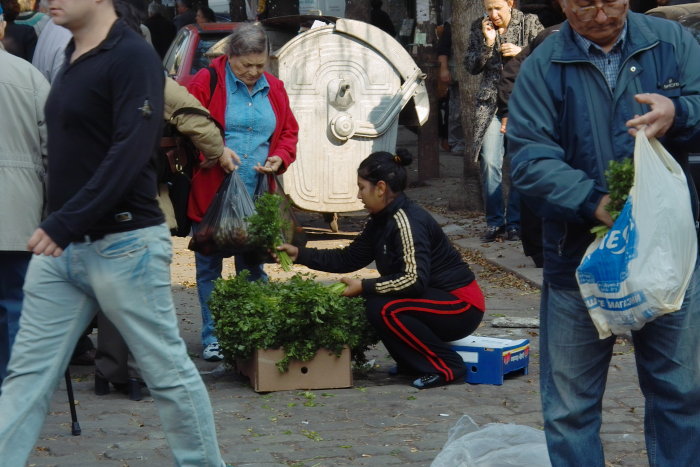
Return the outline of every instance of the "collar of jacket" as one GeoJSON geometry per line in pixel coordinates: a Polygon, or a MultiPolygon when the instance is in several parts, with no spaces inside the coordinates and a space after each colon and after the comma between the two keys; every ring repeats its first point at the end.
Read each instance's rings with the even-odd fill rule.
{"type": "MultiPolygon", "coordinates": [[[[652,47],[660,41],[658,36],[645,20],[644,14],[635,13],[630,11],[627,15],[627,36],[623,48],[623,60],[639,51],[652,47]]],[[[561,37],[554,46],[551,58],[552,62],[586,62],[590,61],[586,52],[583,51],[575,40],[574,36],[574,32],[567,20],[561,25],[560,34],[556,37],[561,37]]]]}
{"type": "Polygon", "coordinates": [[[405,206],[408,201],[408,199],[405,194],[406,193],[400,192],[394,200],[381,211],[377,213],[370,216],[373,220],[380,222],[385,222],[389,218],[393,216],[398,210],[405,206]]]}

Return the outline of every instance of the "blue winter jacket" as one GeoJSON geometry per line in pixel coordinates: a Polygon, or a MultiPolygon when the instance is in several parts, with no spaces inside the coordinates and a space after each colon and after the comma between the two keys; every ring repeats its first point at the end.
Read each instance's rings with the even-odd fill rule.
{"type": "MultiPolygon", "coordinates": [[[[523,64],[509,103],[510,115],[507,133],[513,183],[536,213],[543,218],[544,279],[552,285],[563,288],[576,288],[575,270],[593,237],[588,230],[597,223],[594,212],[602,196],[608,192],[604,172],[610,160],[620,160],[633,155],[634,138],[628,134],[625,121],[649,111],[648,106],[637,103],[633,95],[640,93],[658,93],[673,99],[676,111],[674,125],[661,142],[687,170],[687,152],[700,152],[700,46],[690,34],[675,22],[630,12],[627,18],[627,30],[616,88],[612,92],[600,70],[592,64],[576,42],[570,25],[565,21],[560,32],[546,39],[523,64]]],[[[695,190],[688,175],[693,206],[697,206],[695,190]]]]}

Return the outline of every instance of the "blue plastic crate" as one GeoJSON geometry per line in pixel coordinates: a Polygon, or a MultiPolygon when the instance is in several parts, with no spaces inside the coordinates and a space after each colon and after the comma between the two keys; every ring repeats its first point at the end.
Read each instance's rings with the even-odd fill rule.
{"type": "Polygon", "coordinates": [[[504,375],[514,371],[522,370],[524,374],[528,374],[529,356],[529,339],[516,340],[476,336],[469,336],[449,343],[454,350],[458,352],[464,361],[467,369],[466,382],[474,384],[486,384],[503,385],[504,375]]]}

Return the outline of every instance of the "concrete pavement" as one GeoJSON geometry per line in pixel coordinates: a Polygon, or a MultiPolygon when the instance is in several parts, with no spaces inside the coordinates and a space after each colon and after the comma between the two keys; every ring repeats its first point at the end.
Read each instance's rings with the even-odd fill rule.
{"type": "MultiPolygon", "coordinates": [[[[531,339],[529,375],[510,375],[502,386],[461,384],[421,391],[409,386],[410,379],[387,375],[392,362],[381,345],[369,353],[375,364],[370,371],[355,371],[353,388],[255,394],[243,377],[216,364],[198,359],[199,312],[194,284],[194,259],[181,239],[176,239],[173,266],[173,287],[182,333],[208,388],[215,413],[220,445],[226,461],[237,466],[427,466],[441,450],[449,430],[463,414],[468,414],[480,425],[492,422],[511,423],[542,428],[539,393],[538,328],[494,328],[493,320],[504,317],[537,318],[541,272],[521,253],[518,241],[483,245],[473,233],[481,229],[481,219],[457,219],[434,214],[458,246],[487,261],[472,264],[486,295],[488,312],[476,335],[531,339]]],[[[120,394],[94,396],[92,367],[71,367],[82,435],[74,438],[70,433],[70,416],[63,382],[55,392],[43,431],[29,462],[35,466],[167,466],[173,463],[151,398],[135,403],[120,394]]],[[[625,341],[620,341],[613,357],[605,400],[602,432],[609,466],[647,466],[643,440],[643,399],[637,385],[632,350],[625,341]]],[[[322,232],[317,239],[331,246],[345,244],[353,235],[322,232]]],[[[446,178],[427,182],[439,192],[446,178]]],[[[281,274],[273,265],[270,274],[281,274]]]]}

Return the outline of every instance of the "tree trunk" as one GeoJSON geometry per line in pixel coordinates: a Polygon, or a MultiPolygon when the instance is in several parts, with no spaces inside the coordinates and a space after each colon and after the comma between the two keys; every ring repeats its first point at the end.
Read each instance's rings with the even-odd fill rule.
{"type": "Polygon", "coordinates": [[[483,202],[482,188],[479,165],[472,148],[473,130],[472,126],[475,96],[479,86],[479,76],[474,76],[467,72],[463,63],[468,42],[470,25],[474,20],[483,14],[483,5],[481,1],[454,1],[452,5],[452,39],[453,53],[456,64],[456,73],[460,91],[462,118],[462,124],[464,132],[465,146],[463,178],[464,182],[465,194],[464,204],[460,208],[472,211],[483,211],[484,207],[483,202]]]}

